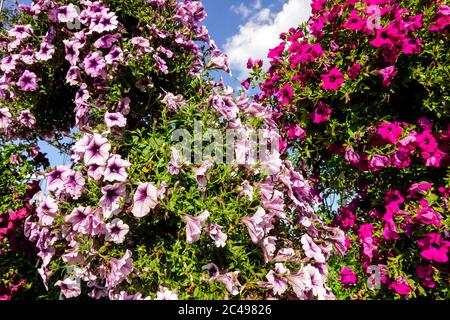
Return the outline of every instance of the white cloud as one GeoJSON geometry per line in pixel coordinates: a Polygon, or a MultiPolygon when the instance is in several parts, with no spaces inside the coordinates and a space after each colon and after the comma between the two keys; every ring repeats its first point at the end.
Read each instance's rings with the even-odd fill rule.
{"type": "Polygon", "coordinates": [[[238,5],[232,5],[230,8],[231,12],[232,11],[237,15],[241,16],[241,18],[247,18],[254,10],[258,10],[262,8],[262,4],[261,0],[254,0],[253,4],[251,6],[247,6],[246,4],[242,2],[238,5]]]}
{"type": "Polygon", "coordinates": [[[268,50],[276,46],[280,43],[279,36],[280,33],[288,31],[290,27],[296,26],[303,22],[307,21],[311,13],[310,0],[288,0],[283,6],[281,11],[277,13],[268,8],[261,8],[261,1],[258,0],[254,2],[254,7],[259,6],[256,13],[250,16],[247,22],[243,25],[239,25],[239,32],[226,40],[224,47],[225,51],[229,58],[230,65],[234,73],[237,73],[239,79],[243,80],[248,74],[246,67],[247,58],[251,57],[254,59],[264,59],[265,67],[269,66],[267,56],[268,50]]]}

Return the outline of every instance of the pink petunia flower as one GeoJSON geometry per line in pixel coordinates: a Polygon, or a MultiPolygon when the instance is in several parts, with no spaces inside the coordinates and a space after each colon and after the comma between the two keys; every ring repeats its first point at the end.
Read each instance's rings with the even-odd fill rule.
{"type": "Polygon", "coordinates": [[[207,183],[207,177],[206,173],[213,165],[213,164],[210,160],[206,160],[198,167],[191,169],[194,174],[198,185],[198,189],[199,191],[204,189],[207,183]]]}
{"type": "Polygon", "coordinates": [[[216,247],[224,247],[226,244],[227,236],[226,234],[222,232],[222,227],[216,224],[210,224],[208,227],[207,232],[209,235],[215,242],[216,247]]]}
{"type": "Polygon", "coordinates": [[[86,148],[84,156],[84,161],[87,166],[94,164],[101,166],[105,165],[109,157],[109,151],[111,148],[111,146],[106,138],[103,137],[99,134],[95,133],[92,137],[89,143],[86,148]]]}
{"type": "Polygon", "coordinates": [[[24,127],[29,128],[33,128],[36,123],[36,120],[29,110],[25,110],[21,112],[19,119],[19,121],[24,127]]]}
{"type": "Polygon", "coordinates": [[[176,292],[174,291],[172,291],[167,288],[163,286],[160,287],[155,300],[178,300],[178,296],[176,292]]]}
{"type": "Polygon", "coordinates": [[[97,52],[89,52],[89,53],[85,58],[83,62],[85,72],[92,77],[106,76],[107,72],[106,67],[106,63],[101,53],[97,52]]]}
{"type": "Polygon", "coordinates": [[[194,217],[190,215],[186,214],[182,215],[182,219],[186,221],[186,241],[189,245],[199,240],[202,230],[203,227],[210,214],[208,210],[206,210],[198,216],[194,217]]]}
{"type": "Polygon", "coordinates": [[[318,263],[325,263],[326,260],[320,248],[315,244],[313,240],[308,234],[304,234],[301,239],[302,247],[304,251],[304,253],[307,257],[312,258],[318,263]]]}
{"type": "Polygon", "coordinates": [[[270,287],[275,295],[281,295],[285,292],[286,292],[289,286],[288,287],[288,282],[286,276],[287,275],[289,274],[289,270],[285,268],[285,266],[281,263],[277,263],[275,264],[275,268],[274,270],[270,270],[266,277],[267,278],[269,287],[270,287]]]}
{"type": "Polygon", "coordinates": [[[64,23],[70,22],[77,18],[78,16],[77,8],[72,4],[70,4],[66,6],[62,6],[56,9],[57,11],[57,18],[59,22],[64,23]]]}
{"type": "Polygon", "coordinates": [[[25,70],[19,79],[18,84],[19,88],[24,91],[36,91],[38,87],[38,84],[37,77],[34,73],[27,70],[25,70]]]}
{"type": "Polygon", "coordinates": [[[132,212],[134,216],[140,218],[146,216],[150,211],[152,209],[156,207],[158,203],[158,190],[153,183],[147,182],[139,185],[135,192],[134,197],[132,212]]]}
{"type": "Polygon", "coordinates": [[[176,96],[169,92],[168,92],[161,101],[163,104],[167,106],[169,111],[172,112],[177,112],[179,109],[179,107],[184,106],[186,103],[182,95],[178,95],[176,96]]]}
{"type": "Polygon", "coordinates": [[[66,298],[71,298],[79,296],[81,293],[81,289],[79,284],[75,279],[69,278],[67,278],[62,281],[60,280],[55,283],[55,286],[59,287],[66,298]]]}
{"type": "Polygon", "coordinates": [[[103,211],[103,215],[105,219],[109,218],[120,211],[120,200],[125,194],[125,185],[121,183],[115,183],[115,184],[102,187],[102,192],[103,196],[100,199],[99,204],[103,211]]]}
{"type": "Polygon", "coordinates": [[[123,114],[119,112],[111,113],[107,112],[104,117],[106,125],[110,128],[115,126],[119,127],[123,127],[122,128],[126,126],[126,119],[123,115],[123,114]]]}
{"type": "Polygon", "coordinates": [[[399,276],[394,282],[389,285],[389,289],[395,290],[394,291],[398,294],[403,295],[407,295],[413,291],[413,289],[409,283],[408,283],[407,279],[401,276],[399,276]]]}
{"type": "Polygon", "coordinates": [[[129,231],[129,226],[126,224],[121,220],[117,218],[116,218],[111,221],[111,222],[106,224],[106,230],[107,230],[105,238],[106,241],[111,241],[118,244],[123,243],[124,240],[126,235],[129,231]]]}
{"type": "Polygon", "coordinates": [[[433,266],[431,265],[417,265],[416,268],[416,272],[418,276],[420,279],[420,283],[426,288],[430,288],[430,289],[434,288],[436,284],[433,278],[434,270],[433,266]]]}
{"type": "Polygon", "coordinates": [[[357,10],[352,10],[352,11],[350,14],[349,18],[342,26],[343,28],[353,30],[358,31],[362,30],[365,26],[366,25],[366,21],[359,16],[357,10]]]}
{"type": "Polygon", "coordinates": [[[326,104],[320,101],[317,105],[317,106],[313,113],[309,114],[315,124],[326,122],[329,120],[329,115],[331,115],[332,111],[326,104]]]}

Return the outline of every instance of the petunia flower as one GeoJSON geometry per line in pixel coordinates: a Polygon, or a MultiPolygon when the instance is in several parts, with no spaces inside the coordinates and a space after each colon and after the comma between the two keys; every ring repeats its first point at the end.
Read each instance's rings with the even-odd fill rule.
{"type": "Polygon", "coordinates": [[[178,175],[180,171],[183,166],[184,162],[177,148],[173,147],[171,148],[172,156],[171,160],[168,164],[168,171],[170,175],[178,175]]]}
{"type": "Polygon", "coordinates": [[[228,272],[224,274],[220,274],[215,277],[214,280],[224,285],[229,293],[234,296],[234,295],[238,295],[239,293],[238,285],[240,285],[238,279],[239,271],[236,271],[232,272],[228,272]]]}
{"type": "Polygon", "coordinates": [[[4,108],[0,108],[0,128],[5,129],[9,126],[12,120],[12,116],[9,110],[9,108],[5,107],[4,108]]]}
{"type": "Polygon", "coordinates": [[[210,160],[206,160],[198,167],[192,169],[193,172],[198,185],[198,190],[203,190],[205,187],[207,182],[207,178],[206,173],[213,165],[213,164],[210,160]]]}
{"type": "Polygon", "coordinates": [[[322,81],[322,88],[325,90],[338,90],[340,86],[345,82],[344,77],[342,73],[337,68],[333,68],[329,73],[321,75],[322,81]]]}
{"type": "Polygon", "coordinates": [[[106,125],[110,128],[115,126],[119,127],[123,127],[122,128],[126,126],[126,119],[123,115],[123,114],[119,112],[111,113],[107,112],[104,117],[106,125]]]}
{"type": "Polygon", "coordinates": [[[288,281],[286,277],[289,273],[289,270],[285,268],[285,266],[281,263],[277,263],[275,264],[275,268],[274,270],[270,270],[266,277],[268,281],[268,285],[272,290],[275,295],[281,295],[285,292],[286,292],[289,286],[288,285],[288,281]]]}
{"type": "Polygon", "coordinates": [[[123,52],[121,48],[117,46],[113,46],[109,52],[105,57],[105,60],[107,64],[112,64],[114,63],[123,61],[123,52]]]}
{"type": "Polygon", "coordinates": [[[12,29],[8,30],[8,36],[10,37],[14,37],[19,40],[25,39],[25,38],[30,36],[33,34],[33,30],[31,26],[32,25],[15,25],[12,29]]]}
{"type": "Polygon", "coordinates": [[[38,87],[37,77],[34,73],[27,70],[25,70],[19,79],[18,84],[19,88],[24,91],[36,91],[38,87]]]}
{"type": "Polygon", "coordinates": [[[396,280],[389,285],[389,289],[394,290],[397,294],[404,295],[408,295],[411,291],[412,293],[413,289],[409,283],[408,283],[407,279],[401,276],[400,276],[396,278],[396,280]]]}
{"type": "Polygon", "coordinates": [[[109,157],[109,151],[111,148],[111,146],[106,138],[103,137],[99,134],[95,133],[92,137],[90,143],[87,145],[84,157],[84,161],[87,166],[94,164],[101,165],[99,166],[105,165],[109,157]]]}
{"type": "Polygon", "coordinates": [[[127,249],[123,257],[119,259],[115,258],[111,258],[109,262],[110,268],[110,273],[108,274],[106,283],[108,287],[115,287],[128,278],[128,275],[132,272],[133,268],[132,262],[133,262],[131,257],[132,255],[131,251],[127,249]]]}
{"type": "Polygon", "coordinates": [[[321,263],[325,263],[326,259],[321,250],[314,242],[312,238],[307,234],[304,234],[301,239],[302,247],[306,256],[306,257],[313,258],[316,262],[321,263]]]}
{"type": "Polygon", "coordinates": [[[85,72],[92,77],[97,77],[101,76],[104,77],[107,73],[106,67],[106,63],[101,53],[97,52],[90,52],[85,58],[83,63],[85,72]]]}
{"type": "Polygon", "coordinates": [[[386,87],[390,87],[393,79],[397,74],[397,72],[395,68],[395,66],[390,66],[385,68],[377,71],[377,74],[382,77],[382,85],[386,87]]]}
{"type": "Polygon", "coordinates": [[[415,143],[418,147],[424,151],[431,153],[435,151],[437,149],[438,145],[438,144],[432,133],[428,130],[427,130],[416,136],[415,143]]]}
{"type": "Polygon", "coordinates": [[[169,111],[172,112],[177,112],[182,105],[183,107],[186,103],[182,95],[175,95],[169,92],[168,92],[161,101],[163,104],[167,106],[169,111]]]}
{"type": "Polygon", "coordinates": [[[50,226],[53,222],[57,212],[58,212],[58,205],[56,201],[50,196],[45,196],[42,200],[42,201],[36,210],[37,216],[39,217],[39,221],[42,225],[46,226],[50,226]]]}
{"type": "Polygon", "coordinates": [[[428,260],[433,261],[444,263],[448,261],[448,249],[450,246],[450,242],[444,240],[440,234],[436,233],[428,233],[426,236],[418,241],[418,244],[420,248],[420,255],[424,258],[428,260]]]}
{"type": "Polygon", "coordinates": [[[1,60],[0,69],[1,70],[6,73],[10,73],[11,72],[16,68],[16,63],[19,57],[19,55],[15,54],[11,55],[9,55],[5,57],[1,60]]]}
{"type": "Polygon", "coordinates": [[[33,128],[36,123],[36,120],[29,110],[23,110],[20,115],[19,120],[19,121],[24,127],[29,128],[33,128]]]}
{"type": "Polygon", "coordinates": [[[348,287],[351,285],[352,285],[356,284],[357,280],[358,279],[356,274],[349,268],[347,267],[345,267],[340,271],[339,278],[340,283],[344,285],[344,287],[348,287]]]}
{"type": "Polygon", "coordinates": [[[433,266],[431,265],[417,265],[416,268],[416,272],[420,280],[421,285],[425,287],[426,288],[430,288],[430,289],[434,288],[436,284],[433,278],[434,270],[433,266]]]}
{"type": "Polygon", "coordinates": [[[105,238],[106,241],[111,241],[118,244],[123,243],[124,240],[126,235],[129,231],[129,226],[126,224],[121,220],[117,218],[116,218],[111,221],[111,222],[106,224],[106,230],[107,230],[105,238]]]}
{"type": "Polygon", "coordinates": [[[360,31],[361,30],[365,27],[366,23],[366,21],[361,18],[358,14],[358,11],[356,10],[352,10],[348,19],[342,26],[343,28],[352,30],[356,31],[360,31]]]}
{"type": "Polygon", "coordinates": [[[120,205],[119,201],[125,194],[125,185],[121,183],[115,183],[115,184],[102,187],[102,192],[103,196],[100,199],[99,204],[103,211],[103,215],[105,219],[109,218],[120,211],[120,205]]]}
{"type": "Polygon", "coordinates": [[[97,48],[108,49],[112,47],[114,43],[118,42],[119,36],[118,34],[106,34],[95,41],[93,45],[97,48]]]}
{"type": "Polygon", "coordinates": [[[260,206],[252,217],[245,217],[241,218],[242,222],[247,226],[248,231],[251,238],[254,243],[259,243],[265,236],[273,227],[271,220],[271,217],[267,217],[265,210],[260,206]]]}
{"type": "Polygon", "coordinates": [[[73,199],[78,199],[82,194],[83,189],[85,184],[85,181],[81,172],[79,172],[71,170],[66,170],[68,171],[63,172],[61,176],[64,186],[64,193],[69,194],[72,198],[73,199]]]}
{"type": "Polygon", "coordinates": [[[392,144],[395,144],[402,135],[403,131],[401,127],[396,123],[382,123],[378,128],[377,133],[385,140],[392,144]]]}
{"type": "Polygon", "coordinates": [[[317,106],[313,113],[309,114],[315,124],[326,122],[329,120],[329,115],[331,115],[332,111],[326,104],[321,101],[317,104],[317,106]]]}
{"type": "Polygon", "coordinates": [[[203,211],[199,216],[194,216],[196,217],[186,214],[182,215],[182,219],[187,222],[186,223],[186,241],[189,245],[199,240],[202,230],[203,227],[210,214],[208,210],[203,211]]]}
{"type": "Polygon", "coordinates": [[[68,4],[70,5],[62,6],[56,9],[57,11],[57,18],[59,22],[64,23],[70,22],[77,18],[78,16],[77,8],[72,4],[68,4]]]}
{"type": "Polygon", "coordinates": [[[172,291],[167,288],[163,286],[162,285],[159,289],[158,293],[157,291],[157,296],[155,300],[178,300],[178,296],[176,292],[174,291],[172,291]]]}
{"type": "Polygon", "coordinates": [[[155,208],[158,203],[158,191],[154,184],[150,182],[139,185],[135,192],[134,197],[132,212],[134,216],[140,218],[145,216],[149,213],[151,209],[155,208]]]}
{"type": "Polygon", "coordinates": [[[227,236],[226,234],[222,232],[222,227],[216,224],[210,224],[208,227],[207,232],[209,235],[215,242],[216,247],[224,247],[226,244],[227,236]]]}
{"type": "Polygon", "coordinates": [[[64,188],[64,182],[62,176],[63,173],[69,170],[71,170],[66,166],[58,166],[50,172],[47,176],[47,190],[51,192],[55,192],[64,188]]]}
{"type": "Polygon", "coordinates": [[[67,278],[62,281],[60,280],[55,283],[55,286],[59,287],[66,298],[71,298],[79,296],[81,294],[81,290],[80,285],[75,279],[71,278],[67,278]]]}

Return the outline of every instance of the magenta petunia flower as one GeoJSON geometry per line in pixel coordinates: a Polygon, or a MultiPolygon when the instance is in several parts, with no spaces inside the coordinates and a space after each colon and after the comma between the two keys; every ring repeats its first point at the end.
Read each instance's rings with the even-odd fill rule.
{"type": "Polygon", "coordinates": [[[358,12],[357,10],[353,10],[350,14],[349,18],[343,25],[342,24],[343,28],[353,30],[358,31],[362,30],[365,26],[366,25],[366,21],[361,18],[358,14],[358,12]]]}
{"type": "Polygon", "coordinates": [[[428,260],[433,261],[444,263],[448,261],[448,249],[450,246],[450,242],[443,239],[441,235],[437,233],[428,233],[426,236],[418,241],[418,244],[420,248],[420,255],[424,258],[428,260]]]}
{"type": "Polygon", "coordinates": [[[438,145],[438,143],[432,133],[428,130],[427,130],[416,136],[415,144],[421,149],[424,151],[432,153],[433,152],[437,149],[438,145]]]}
{"type": "Polygon", "coordinates": [[[149,213],[151,209],[155,208],[158,203],[158,191],[153,183],[144,183],[137,187],[135,192],[134,197],[132,212],[134,216],[140,218],[145,216],[149,213]]]}
{"type": "Polygon", "coordinates": [[[369,167],[372,171],[376,172],[389,165],[390,163],[389,157],[375,154],[373,154],[371,159],[369,163],[369,167]]]}
{"type": "Polygon", "coordinates": [[[103,76],[108,73],[107,72],[106,67],[106,63],[101,53],[97,52],[90,52],[85,58],[83,62],[85,72],[92,77],[96,77],[103,76]]]}
{"type": "Polygon", "coordinates": [[[318,263],[325,263],[326,260],[320,248],[315,244],[313,240],[308,234],[304,234],[301,239],[302,247],[304,251],[304,253],[307,257],[312,258],[318,263]]]}
{"type": "Polygon", "coordinates": [[[80,285],[75,279],[69,278],[67,278],[62,281],[60,280],[55,283],[55,286],[59,287],[66,298],[73,298],[78,296],[81,294],[81,290],[80,285]]]}
{"type": "Polygon", "coordinates": [[[359,76],[361,69],[361,65],[359,63],[355,63],[347,70],[347,74],[350,79],[354,80],[359,76]]]}
{"type": "Polygon", "coordinates": [[[27,70],[25,70],[19,79],[18,84],[19,88],[24,91],[36,91],[38,87],[37,77],[34,73],[27,70]]]}
{"type": "Polygon", "coordinates": [[[392,82],[392,81],[397,74],[397,72],[395,68],[395,66],[390,66],[383,69],[378,70],[377,73],[382,79],[382,85],[386,87],[390,87],[392,82]]]}
{"type": "Polygon", "coordinates": [[[115,184],[102,187],[102,192],[103,196],[101,198],[99,202],[99,206],[103,209],[103,215],[105,219],[109,218],[120,211],[120,200],[125,194],[125,185],[121,183],[115,183],[115,184]]]}
{"type": "Polygon", "coordinates": [[[226,234],[222,232],[222,227],[216,224],[210,224],[207,231],[209,235],[215,242],[216,247],[224,247],[226,244],[227,236],[226,234]]]}
{"type": "Polygon", "coordinates": [[[402,52],[406,54],[420,54],[422,50],[422,40],[417,38],[406,38],[403,40],[402,47],[402,52]]]}
{"type": "Polygon", "coordinates": [[[333,68],[329,73],[321,75],[322,81],[322,88],[325,90],[338,90],[340,86],[345,82],[344,77],[342,73],[337,68],[333,68]]]}
{"type": "Polygon", "coordinates": [[[434,269],[432,265],[417,265],[416,268],[416,272],[418,276],[420,279],[420,283],[426,288],[434,288],[436,283],[435,282],[433,278],[434,270],[434,269]]]}
{"type": "Polygon", "coordinates": [[[199,216],[194,216],[196,217],[186,214],[182,215],[182,219],[187,222],[186,223],[186,241],[189,245],[199,240],[201,235],[202,229],[206,222],[209,216],[210,215],[208,210],[203,211],[199,216]]]}
{"type": "Polygon", "coordinates": [[[441,166],[441,162],[447,155],[447,153],[443,152],[438,148],[437,148],[432,152],[422,152],[422,157],[427,160],[426,161],[425,166],[430,167],[434,167],[438,168],[441,166]]]}
{"type": "Polygon", "coordinates": [[[352,285],[356,284],[357,280],[358,279],[356,274],[349,268],[347,267],[345,267],[340,271],[339,278],[340,283],[344,285],[344,287],[348,287],[351,285],[352,285]]]}
{"type": "Polygon", "coordinates": [[[321,101],[317,104],[317,106],[313,113],[309,114],[315,124],[326,122],[329,120],[329,115],[331,115],[332,111],[326,104],[321,101]]]}
{"type": "Polygon", "coordinates": [[[389,285],[389,289],[393,290],[398,294],[403,295],[407,295],[413,291],[413,289],[409,283],[408,283],[407,279],[401,276],[398,276],[396,280],[389,285]]]}
{"type": "Polygon", "coordinates": [[[126,235],[129,231],[129,226],[126,224],[121,220],[117,218],[114,218],[110,223],[106,224],[106,228],[107,232],[105,238],[106,241],[111,241],[118,244],[123,243],[124,240],[126,235]]]}
{"type": "Polygon", "coordinates": [[[109,151],[111,148],[111,146],[106,138],[103,137],[99,134],[95,133],[92,137],[89,143],[86,148],[84,156],[84,161],[87,166],[95,164],[101,166],[105,165],[109,157],[109,151]]]}
{"type": "Polygon", "coordinates": [[[402,128],[396,123],[382,123],[378,128],[377,133],[385,140],[392,144],[395,144],[401,136],[403,132],[402,128]]]}

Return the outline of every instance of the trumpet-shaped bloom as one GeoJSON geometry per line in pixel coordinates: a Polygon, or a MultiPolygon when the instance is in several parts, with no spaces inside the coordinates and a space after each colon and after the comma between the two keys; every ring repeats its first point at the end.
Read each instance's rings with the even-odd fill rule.
{"type": "Polygon", "coordinates": [[[186,223],[186,241],[189,245],[199,240],[202,232],[202,229],[205,224],[205,223],[209,216],[209,211],[206,210],[198,216],[193,216],[186,214],[183,215],[182,218],[186,223]]]}
{"type": "Polygon", "coordinates": [[[129,232],[129,226],[126,224],[121,220],[117,218],[114,218],[110,223],[106,224],[106,230],[107,230],[105,238],[106,241],[111,241],[119,244],[124,242],[126,234],[129,232]]]}
{"type": "Polygon", "coordinates": [[[213,239],[215,241],[215,245],[218,247],[224,247],[226,244],[227,236],[226,234],[222,232],[222,227],[216,224],[210,224],[208,228],[208,233],[212,240],[213,239]]]}
{"type": "Polygon", "coordinates": [[[24,91],[36,91],[38,87],[38,83],[36,74],[27,70],[25,70],[19,79],[18,84],[19,88],[24,91]]]}
{"type": "Polygon", "coordinates": [[[134,197],[134,201],[133,205],[132,212],[134,216],[140,218],[145,216],[149,213],[151,209],[155,208],[158,203],[158,191],[154,184],[150,182],[146,183],[142,183],[136,190],[134,197]]]}
{"type": "Polygon", "coordinates": [[[108,160],[104,173],[104,179],[107,181],[113,181],[124,182],[127,180],[128,176],[126,169],[127,168],[131,165],[129,161],[121,159],[121,155],[112,155],[108,160]]]}
{"type": "Polygon", "coordinates": [[[55,283],[55,286],[59,287],[66,298],[71,298],[79,296],[81,293],[81,289],[79,283],[74,279],[70,278],[66,278],[66,279],[62,281],[60,280],[55,283]]]}
{"type": "Polygon", "coordinates": [[[109,150],[112,148],[107,139],[98,134],[94,134],[86,148],[84,156],[84,161],[87,166],[94,164],[101,166],[105,165],[105,164],[108,159],[109,155],[109,150]]]}

